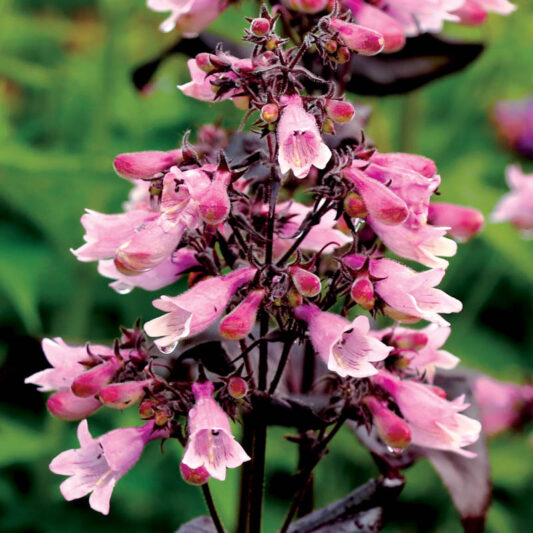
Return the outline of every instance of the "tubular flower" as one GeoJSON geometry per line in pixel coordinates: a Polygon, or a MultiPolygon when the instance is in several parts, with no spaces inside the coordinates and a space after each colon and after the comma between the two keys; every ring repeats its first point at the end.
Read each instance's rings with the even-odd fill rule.
{"type": "Polygon", "coordinates": [[[161,337],[154,342],[161,347],[173,346],[179,339],[196,334],[206,329],[218,319],[225,309],[234,293],[242,286],[250,282],[255,275],[257,269],[246,267],[235,271],[225,276],[211,278],[201,281],[184,293],[176,297],[163,296],[153,302],[154,307],[167,313],[146,323],[145,328],[146,333],[152,337],[161,337]]]}
{"type": "Polygon", "coordinates": [[[147,151],[121,154],[116,157],[113,164],[116,173],[121,177],[133,180],[144,179],[150,178],[179,163],[182,158],[182,150],[173,150],[168,152],[158,151],[147,151]]]}
{"type": "Polygon", "coordinates": [[[428,222],[435,226],[444,227],[448,227],[447,233],[460,242],[464,242],[470,239],[480,232],[484,223],[484,218],[482,213],[476,209],[447,203],[433,203],[429,205],[428,218],[428,222]]]}
{"type": "Polygon", "coordinates": [[[347,22],[333,17],[330,24],[332,29],[337,32],[342,42],[351,50],[360,54],[370,56],[376,55],[383,50],[385,43],[383,36],[379,32],[360,25],[347,22]]]}
{"type": "Polygon", "coordinates": [[[114,487],[120,478],[130,470],[139,459],[146,444],[151,440],[168,437],[168,433],[164,430],[154,430],[154,423],[150,422],[140,428],[127,428],[114,430],[96,439],[92,437],[89,431],[87,421],[83,420],[78,427],[78,437],[81,448],[64,451],[50,463],[50,470],[56,474],[70,476],[60,486],[61,493],[67,501],[80,498],[90,493],[89,503],[91,508],[103,514],[108,515],[111,495],[114,487]]]}
{"type": "Polygon", "coordinates": [[[204,467],[208,474],[216,479],[224,480],[226,476],[226,468],[238,468],[243,462],[251,460],[242,447],[234,438],[232,434],[228,415],[223,411],[213,398],[214,387],[211,382],[202,383],[198,382],[193,384],[192,388],[195,399],[195,405],[189,412],[189,439],[183,456],[182,463],[192,469],[198,469],[204,467]]]}
{"type": "Polygon", "coordinates": [[[481,429],[481,422],[458,413],[468,408],[469,404],[465,404],[462,395],[453,401],[449,401],[441,397],[434,392],[431,386],[408,380],[402,380],[385,371],[381,371],[372,378],[374,383],[386,391],[393,398],[411,429],[412,437],[412,443],[424,447],[454,452],[467,457],[475,457],[475,453],[462,449],[478,440],[481,429]]]}
{"type": "Polygon", "coordinates": [[[364,316],[359,316],[352,322],[338,315],[321,311],[316,305],[302,305],[294,310],[296,317],[308,323],[311,341],[315,350],[331,370],[343,377],[349,376],[361,378],[377,374],[377,369],[371,363],[381,361],[387,357],[392,348],[385,345],[369,334],[370,326],[368,318],[364,316]]]}
{"type": "Polygon", "coordinates": [[[284,107],[278,124],[277,131],[279,147],[279,163],[282,174],[286,174],[291,169],[296,178],[302,179],[306,177],[313,166],[323,170],[331,157],[331,152],[322,139],[315,118],[304,109],[301,98],[295,95],[288,97],[284,97],[282,103],[284,107]]]}

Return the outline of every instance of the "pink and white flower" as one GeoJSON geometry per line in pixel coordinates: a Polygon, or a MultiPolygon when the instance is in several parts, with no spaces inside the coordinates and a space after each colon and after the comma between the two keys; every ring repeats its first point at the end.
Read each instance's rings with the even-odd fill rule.
{"type": "Polygon", "coordinates": [[[294,311],[297,318],[307,322],[311,341],[315,350],[327,365],[329,370],[334,371],[342,377],[350,376],[360,378],[377,374],[377,369],[372,363],[384,360],[391,351],[393,347],[388,347],[369,334],[370,330],[370,324],[367,316],[359,316],[352,322],[336,314],[321,311],[317,306],[311,304],[297,307],[294,311]]]}
{"type": "Polygon", "coordinates": [[[463,449],[478,440],[481,429],[481,422],[461,414],[470,405],[465,403],[463,395],[450,402],[435,393],[431,385],[427,385],[411,380],[401,380],[392,374],[381,370],[378,375],[372,378],[374,383],[390,394],[398,406],[403,417],[410,426],[412,435],[412,443],[424,447],[455,452],[466,457],[476,457],[474,453],[463,449]]]}
{"type": "Polygon", "coordinates": [[[278,125],[277,132],[279,147],[279,154],[278,159],[282,175],[292,170],[296,178],[302,179],[306,177],[313,166],[320,169],[324,169],[331,157],[331,152],[322,139],[315,118],[304,109],[301,98],[296,95],[282,98],[283,110],[278,125]]]}
{"type": "Polygon", "coordinates": [[[50,470],[56,474],[70,476],[60,486],[61,493],[67,501],[80,498],[90,493],[89,503],[91,508],[105,515],[109,513],[110,498],[114,487],[120,478],[132,468],[140,457],[146,443],[154,439],[165,438],[169,435],[166,430],[154,430],[154,423],[150,422],[142,427],[117,429],[95,439],[90,434],[87,421],[83,420],[78,427],[78,438],[81,448],[64,451],[50,463],[50,470]]]}
{"type": "Polygon", "coordinates": [[[352,23],[336,18],[332,18],[330,24],[331,27],[338,35],[343,44],[353,51],[363,55],[372,56],[377,54],[383,50],[385,43],[383,36],[379,32],[361,25],[352,23]]]}
{"type": "Polygon", "coordinates": [[[193,470],[204,467],[208,474],[216,479],[224,480],[226,476],[226,468],[235,468],[239,466],[250,458],[239,443],[233,437],[228,416],[216,402],[213,398],[214,386],[211,382],[195,382],[192,387],[195,398],[195,406],[190,410],[188,419],[189,427],[189,439],[181,462],[193,470]]]}

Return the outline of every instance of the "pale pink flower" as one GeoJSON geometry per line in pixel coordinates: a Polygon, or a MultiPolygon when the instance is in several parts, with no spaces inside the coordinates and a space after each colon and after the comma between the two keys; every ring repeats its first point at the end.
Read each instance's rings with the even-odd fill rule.
{"type": "Polygon", "coordinates": [[[503,15],[508,15],[517,9],[517,6],[507,0],[476,0],[474,1],[484,9],[488,11],[503,15]]]}
{"type": "Polygon", "coordinates": [[[194,37],[208,26],[224,11],[229,2],[222,0],[147,0],[147,6],[151,9],[158,12],[171,12],[170,16],[160,25],[161,32],[169,32],[176,28],[186,37],[194,37]]]}
{"type": "Polygon", "coordinates": [[[83,420],[78,427],[78,438],[81,448],[64,451],[50,463],[50,470],[56,474],[70,476],[60,486],[61,493],[67,501],[80,498],[90,493],[89,503],[91,508],[103,514],[108,514],[111,495],[114,487],[120,478],[131,469],[138,460],[147,442],[155,439],[166,438],[169,433],[165,430],[154,430],[154,423],[150,422],[142,427],[117,429],[95,439],[90,434],[87,421],[83,420]]]}
{"type": "Polygon", "coordinates": [[[233,437],[228,416],[216,402],[213,398],[214,387],[211,382],[202,383],[198,382],[191,385],[195,398],[195,405],[189,412],[188,422],[189,426],[189,439],[181,462],[190,468],[195,469],[202,467],[215,479],[224,480],[226,476],[226,468],[238,468],[243,462],[251,460],[242,447],[233,437]]]}
{"type": "Polygon", "coordinates": [[[52,415],[63,420],[70,421],[76,421],[86,418],[96,412],[102,405],[99,399],[92,397],[88,397],[82,398],[77,396],[69,389],[62,389],[52,394],[47,401],[47,406],[52,415]]]}
{"type": "Polygon", "coordinates": [[[150,178],[179,163],[182,158],[182,151],[178,149],[166,152],[160,151],[147,151],[121,154],[116,157],[113,164],[115,170],[119,176],[129,179],[134,180],[150,178]]]}
{"type": "Polygon", "coordinates": [[[297,178],[301,179],[306,177],[313,166],[320,169],[324,169],[331,157],[331,152],[322,139],[315,118],[304,109],[301,98],[296,95],[282,98],[283,110],[277,128],[277,134],[279,146],[279,155],[278,159],[281,171],[284,175],[291,169],[297,178]]]}
{"type": "Polygon", "coordinates": [[[301,13],[314,14],[318,13],[326,9],[328,4],[328,0],[282,0],[283,4],[290,9],[301,13]]]}
{"type": "Polygon", "coordinates": [[[462,305],[460,301],[435,288],[441,281],[445,273],[444,269],[433,269],[421,272],[416,272],[408,267],[389,259],[379,259],[369,261],[369,272],[372,277],[377,279],[374,283],[374,289],[379,296],[388,306],[387,312],[396,319],[409,322],[424,319],[446,327],[448,323],[438,313],[451,313],[461,311],[462,305]]]}
{"type": "Polygon", "coordinates": [[[252,331],[256,321],[257,313],[265,295],[265,289],[260,289],[250,292],[240,304],[222,319],[219,326],[221,337],[230,340],[240,340],[245,339],[248,334],[252,331]]]}
{"type": "Polygon", "coordinates": [[[483,376],[476,379],[474,383],[474,397],[481,414],[481,420],[484,432],[488,435],[495,435],[512,428],[521,422],[525,411],[533,406],[533,386],[529,385],[523,386],[508,382],[502,382],[491,378],[487,376],[483,376]]]}
{"type": "Polygon", "coordinates": [[[369,319],[365,316],[359,316],[352,322],[336,314],[321,311],[317,306],[311,304],[297,307],[294,311],[297,318],[308,323],[310,339],[315,350],[331,370],[343,377],[350,376],[360,378],[371,376],[377,373],[377,369],[371,363],[381,361],[387,357],[392,348],[385,345],[369,334],[370,328],[369,319]]]}
{"type": "Polygon", "coordinates": [[[500,222],[507,221],[514,225],[525,237],[533,237],[533,174],[524,174],[519,166],[513,164],[507,168],[506,178],[511,191],[503,196],[495,207],[491,217],[494,222],[500,222]]]}
{"type": "Polygon", "coordinates": [[[480,3],[475,0],[465,0],[461,7],[454,11],[454,14],[458,16],[461,24],[472,26],[482,25],[486,20],[488,15],[487,11],[481,7],[480,3]]]}
{"type": "Polygon", "coordinates": [[[362,401],[372,414],[372,422],[379,436],[384,443],[396,450],[403,450],[411,443],[411,430],[406,421],[387,408],[385,404],[373,396],[366,396],[362,401]]]}
{"type": "Polygon", "coordinates": [[[153,302],[154,307],[167,313],[146,323],[145,328],[146,333],[152,337],[162,337],[155,341],[158,346],[163,347],[171,346],[181,339],[198,333],[206,329],[218,319],[225,309],[234,293],[242,286],[250,282],[256,274],[256,269],[250,267],[242,268],[224,276],[205,279],[199,282],[186,292],[176,297],[163,296],[153,302]]]}
{"type": "Polygon", "coordinates": [[[398,406],[404,419],[408,422],[412,433],[412,443],[424,447],[455,452],[466,457],[475,457],[475,453],[462,449],[478,440],[481,429],[480,422],[459,413],[468,408],[469,404],[465,404],[463,395],[452,401],[448,401],[435,393],[432,386],[409,380],[401,380],[395,376],[385,371],[381,371],[372,378],[374,383],[390,394],[398,406]]]}
{"type": "Polygon", "coordinates": [[[428,223],[434,226],[450,228],[446,232],[459,242],[464,242],[472,238],[480,232],[484,223],[484,218],[482,213],[476,209],[447,203],[430,203],[428,213],[428,223]]]}
{"type": "Polygon", "coordinates": [[[385,45],[384,39],[381,33],[372,29],[356,24],[351,23],[337,18],[332,18],[330,24],[331,28],[337,32],[342,43],[353,51],[363,55],[372,56],[377,54],[382,51],[385,45]]]}

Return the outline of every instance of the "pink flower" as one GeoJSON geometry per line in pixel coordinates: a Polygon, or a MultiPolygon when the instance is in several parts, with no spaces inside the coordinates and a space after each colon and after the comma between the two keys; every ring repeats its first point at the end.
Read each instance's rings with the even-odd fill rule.
{"type": "Polygon", "coordinates": [[[331,28],[337,32],[342,42],[351,50],[360,54],[370,56],[376,55],[383,50],[385,43],[382,34],[376,31],[360,25],[347,22],[336,18],[332,18],[330,24],[331,28]]]}
{"type": "Polygon", "coordinates": [[[99,399],[92,397],[88,397],[82,398],[77,396],[69,389],[62,389],[52,394],[47,401],[47,406],[52,415],[63,420],[70,421],[76,421],[86,418],[96,412],[102,405],[99,399]]]}
{"type": "Polygon", "coordinates": [[[161,31],[166,32],[170,32],[175,28],[184,34],[185,37],[194,37],[208,26],[224,11],[228,4],[228,2],[221,0],[147,0],[147,6],[151,9],[158,12],[171,12],[171,14],[160,26],[161,31]]]}
{"type": "Polygon", "coordinates": [[[301,12],[299,13],[315,14],[325,10],[328,4],[328,0],[283,0],[282,2],[285,6],[294,11],[301,12]]]}
{"type": "Polygon", "coordinates": [[[193,384],[192,388],[195,399],[195,405],[189,412],[189,439],[181,462],[192,469],[205,468],[209,475],[216,479],[224,480],[226,476],[226,468],[234,468],[251,459],[238,442],[236,442],[232,434],[228,415],[222,410],[213,398],[214,387],[211,382],[202,383],[198,382],[193,384]]]}
{"type": "Polygon", "coordinates": [[[531,237],[533,234],[533,174],[524,174],[519,166],[513,165],[507,168],[506,178],[511,191],[503,196],[495,207],[494,211],[491,216],[494,222],[499,222],[508,221],[512,224],[526,237],[531,237]]]}
{"type": "Polygon", "coordinates": [[[480,422],[459,413],[465,410],[469,405],[464,403],[464,397],[460,396],[453,401],[449,401],[436,394],[431,387],[414,381],[402,380],[385,371],[381,371],[372,378],[374,383],[389,393],[397,404],[404,418],[410,426],[412,434],[412,443],[424,447],[455,452],[466,457],[475,457],[475,453],[462,449],[478,440],[481,427],[480,422]]]}
{"type": "Polygon", "coordinates": [[[474,383],[474,396],[477,404],[480,410],[483,429],[488,435],[495,435],[511,428],[520,423],[527,408],[531,409],[533,402],[533,386],[529,385],[525,386],[520,386],[513,383],[498,381],[487,376],[483,376],[476,379],[474,383]]]}
{"type": "Polygon", "coordinates": [[[156,340],[156,344],[161,347],[171,346],[182,338],[199,333],[215,322],[224,311],[234,293],[242,286],[252,281],[256,271],[253,267],[242,268],[224,276],[211,278],[201,281],[184,293],[176,297],[163,296],[153,302],[154,307],[167,313],[146,323],[145,328],[146,333],[152,337],[163,337],[156,340]]]}
{"type": "Polygon", "coordinates": [[[508,15],[517,9],[516,5],[513,4],[507,0],[476,0],[474,1],[484,9],[488,11],[503,15],[508,15]]]}
{"type": "Polygon", "coordinates": [[[150,178],[157,174],[166,170],[180,162],[182,158],[182,150],[172,150],[168,152],[158,151],[147,151],[121,154],[116,157],[113,164],[115,170],[119,176],[133,180],[150,178]]]}
{"type": "Polygon", "coordinates": [[[256,321],[257,313],[265,295],[265,289],[259,289],[249,293],[243,301],[239,305],[223,318],[220,324],[219,329],[222,338],[230,340],[238,340],[245,339],[248,334],[252,331],[256,321]]]}
{"type": "Polygon", "coordinates": [[[385,345],[369,334],[370,326],[368,318],[364,316],[358,316],[352,323],[336,314],[321,311],[317,306],[311,304],[298,307],[294,310],[296,317],[308,323],[310,338],[315,350],[331,370],[343,377],[350,376],[360,378],[366,377],[376,374],[378,370],[370,363],[380,361],[387,357],[392,348],[385,345]]]}
{"type": "Polygon", "coordinates": [[[291,169],[297,178],[301,179],[307,176],[312,166],[323,170],[331,157],[331,152],[322,139],[315,118],[304,109],[301,98],[295,95],[282,99],[284,106],[278,125],[277,132],[279,147],[279,155],[278,159],[281,171],[284,175],[291,169]]]}
{"type": "Polygon", "coordinates": [[[435,288],[441,281],[445,273],[444,269],[433,269],[422,272],[416,272],[408,267],[389,259],[379,259],[369,261],[369,274],[378,280],[374,282],[375,291],[387,305],[386,312],[396,319],[409,322],[424,319],[446,327],[448,323],[438,313],[447,313],[458,312],[463,308],[460,301],[435,288]]]}
{"type": "Polygon", "coordinates": [[[482,25],[486,20],[488,15],[486,10],[482,8],[480,4],[474,0],[465,0],[464,4],[461,7],[454,11],[454,14],[458,16],[461,24],[472,26],[482,25]]]}
{"type": "Polygon", "coordinates": [[[533,98],[530,96],[519,100],[512,100],[500,101],[494,106],[493,117],[498,131],[506,144],[520,154],[530,159],[533,159],[533,98]]]}
{"type": "Polygon", "coordinates": [[[435,226],[450,228],[446,232],[460,242],[465,242],[481,231],[484,223],[484,218],[482,213],[476,209],[447,203],[433,203],[429,205],[428,216],[428,222],[435,226]]]}
{"type": "Polygon", "coordinates": [[[87,421],[83,420],[78,427],[78,437],[81,448],[64,451],[50,463],[50,470],[56,474],[70,476],[60,486],[61,493],[67,501],[80,498],[90,493],[89,503],[91,508],[103,514],[108,514],[111,495],[114,487],[120,478],[131,469],[138,460],[147,442],[160,438],[166,438],[169,433],[165,430],[154,430],[154,423],[150,422],[140,428],[127,428],[114,430],[94,440],[89,431],[87,421]]]}

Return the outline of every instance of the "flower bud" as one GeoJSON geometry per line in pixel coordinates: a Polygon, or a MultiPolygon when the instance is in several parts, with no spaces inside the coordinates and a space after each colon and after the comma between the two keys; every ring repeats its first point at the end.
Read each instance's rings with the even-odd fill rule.
{"type": "Polygon", "coordinates": [[[275,50],[279,44],[279,40],[277,36],[272,36],[272,37],[268,39],[264,46],[266,50],[271,51],[275,50]]]}
{"type": "Polygon", "coordinates": [[[483,24],[487,18],[488,14],[486,10],[480,5],[474,1],[470,0],[466,0],[461,7],[453,12],[453,15],[460,17],[460,24],[471,26],[477,26],[483,24]]]}
{"type": "Polygon", "coordinates": [[[124,409],[141,400],[145,393],[145,389],[150,386],[153,380],[144,380],[142,381],[117,383],[105,386],[100,391],[100,398],[105,406],[116,409],[124,409]]]}
{"type": "Polygon", "coordinates": [[[327,118],[323,121],[322,127],[321,129],[322,133],[329,134],[334,134],[335,130],[333,121],[331,119],[327,118]]]}
{"type": "Polygon", "coordinates": [[[306,297],[313,297],[319,295],[322,289],[320,279],[319,277],[305,269],[294,266],[289,268],[289,270],[293,283],[300,294],[306,297]]]}
{"type": "Polygon", "coordinates": [[[215,67],[211,61],[211,54],[205,52],[197,54],[195,59],[197,65],[199,69],[207,73],[213,71],[215,67]]]}
{"type": "Polygon", "coordinates": [[[360,275],[354,282],[351,288],[351,296],[356,303],[360,305],[363,309],[368,310],[372,309],[375,304],[375,297],[373,285],[367,275],[360,275]]]}
{"type": "Polygon", "coordinates": [[[237,96],[232,98],[232,101],[236,108],[240,110],[245,111],[249,109],[250,101],[250,100],[249,96],[245,95],[240,95],[242,96],[237,96]]]}
{"type": "Polygon", "coordinates": [[[201,466],[197,468],[191,468],[182,462],[180,462],[180,470],[183,480],[190,485],[199,486],[203,485],[208,482],[210,476],[204,466],[201,466]]]}
{"type": "Polygon", "coordinates": [[[287,294],[287,297],[288,303],[291,308],[295,308],[301,306],[303,303],[303,298],[301,294],[296,290],[292,289],[291,288],[287,294]]]}
{"type": "Polygon", "coordinates": [[[242,378],[238,376],[232,376],[228,381],[227,389],[230,396],[236,399],[242,399],[247,394],[248,390],[248,385],[246,381],[242,378]]]}
{"type": "Polygon", "coordinates": [[[261,37],[266,36],[270,31],[270,22],[265,18],[257,18],[253,20],[252,19],[250,31],[256,36],[261,37]]]}
{"type": "Polygon", "coordinates": [[[411,429],[405,420],[391,411],[381,402],[377,398],[370,396],[366,396],[363,401],[372,414],[373,424],[384,443],[394,449],[403,450],[411,443],[411,429]]]}
{"type": "Polygon", "coordinates": [[[330,24],[331,28],[336,31],[344,44],[351,50],[360,54],[372,56],[377,54],[383,50],[385,44],[382,34],[374,30],[355,24],[347,22],[337,18],[332,18],[330,24]]]}
{"type": "Polygon", "coordinates": [[[120,177],[131,179],[144,179],[149,178],[169,168],[181,160],[181,150],[173,150],[168,152],[158,151],[149,151],[121,154],[116,157],[113,164],[116,172],[120,177]]]}
{"type": "Polygon", "coordinates": [[[153,417],[155,413],[154,408],[157,403],[153,399],[147,398],[140,403],[139,408],[139,414],[141,418],[145,419],[153,417]]]}
{"type": "Polygon", "coordinates": [[[476,209],[447,203],[431,203],[428,212],[428,222],[434,226],[449,227],[448,234],[455,238],[458,242],[464,242],[475,236],[482,229],[484,222],[484,218],[482,213],[476,209]]]}
{"type": "Polygon", "coordinates": [[[331,39],[327,41],[326,41],[324,45],[324,48],[328,54],[333,54],[337,51],[338,47],[338,45],[337,41],[331,39]]]}
{"type": "Polygon", "coordinates": [[[346,196],[343,203],[344,209],[348,216],[352,218],[364,218],[369,215],[365,204],[362,197],[358,193],[351,191],[346,196]]]}
{"type": "Polygon", "coordinates": [[[69,390],[57,391],[49,397],[47,401],[47,406],[52,415],[63,420],[72,421],[80,420],[88,417],[98,410],[101,406],[100,401],[92,397],[82,398],[76,396],[69,390]]]}
{"type": "Polygon", "coordinates": [[[73,393],[77,396],[83,398],[94,396],[99,393],[102,388],[113,380],[117,372],[123,364],[123,362],[114,357],[108,361],[100,364],[78,376],[72,383],[71,388],[73,393]]]}
{"type": "Polygon", "coordinates": [[[344,64],[350,61],[351,55],[349,48],[345,46],[342,46],[338,48],[336,55],[336,59],[337,63],[342,64],[344,64]]]}
{"type": "Polygon", "coordinates": [[[200,216],[205,223],[215,225],[222,223],[226,219],[230,212],[231,206],[227,191],[228,181],[225,176],[219,178],[215,177],[210,185],[202,197],[198,207],[200,216]]]}
{"type": "Polygon", "coordinates": [[[261,109],[261,118],[264,122],[268,123],[272,123],[278,120],[279,114],[279,107],[274,103],[264,105],[261,109]]]}
{"type": "Polygon", "coordinates": [[[167,406],[166,408],[161,408],[155,411],[154,417],[154,421],[156,425],[160,427],[165,426],[172,417],[170,410],[169,410],[167,406]]]}
{"type": "Polygon", "coordinates": [[[256,320],[257,312],[265,294],[265,290],[261,289],[250,292],[246,298],[232,311],[222,319],[219,327],[221,336],[225,339],[232,340],[240,340],[245,338],[252,330],[256,320]]]}
{"type": "Polygon", "coordinates": [[[328,115],[334,122],[341,123],[345,123],[350,121],[353,119],[355,112],[354,107],[348,102],[339,100],[327,99],[325,108],[328,115]]]}

